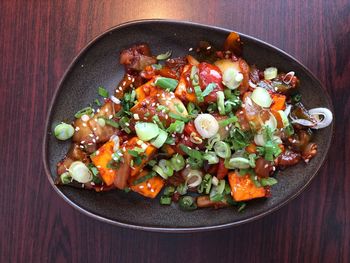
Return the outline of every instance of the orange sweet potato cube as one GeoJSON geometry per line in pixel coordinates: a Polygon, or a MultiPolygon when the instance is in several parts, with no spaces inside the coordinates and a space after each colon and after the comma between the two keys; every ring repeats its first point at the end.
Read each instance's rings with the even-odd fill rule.
{"type": "Polygon", "coordinates": [[[150,172],[146,170],[141,171],[136,177],[131,177],[130,182],[130,186],[131,190],[149,198],[155,198],[164,186],[164,181],[161,177],[157,176],[154,176],[143,181],[137,184],[135,184],[136,181],[143,177],[148,176],[150,172]]]}
{"type": "Polygon", "coordinates": [[[231,172],[228,176],[229,182],[231,189],[231,194],[234,200],[237,201],[245,201],[257,198],[265,197],[266,195],[266,191],[264,187],[257,187],[252,180],[251,180],[249,175],[240,176],[236,173],[235,172],[231,172]]]}

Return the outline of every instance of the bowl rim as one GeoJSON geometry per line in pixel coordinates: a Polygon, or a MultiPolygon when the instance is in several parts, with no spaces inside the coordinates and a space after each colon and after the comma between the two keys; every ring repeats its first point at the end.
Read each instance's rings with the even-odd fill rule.
{"type": "Polygon", "coordinates": [[[233,31],[229,29],[216,26],[187,21],[168,19],[160,19],[144,19],[128,21],[109,28],[89,41],[77,54],[72,60],[59,81],[53,94],[47,113],[45,123],[44,138],[42,146],[42,155],[45,173],[50,183],[53,188],[63,200],[83,214],[98,220],[104,222],[114,225],[131,229],[157,232],[176,233],[187,233],[204,231],[217,230],[240,225],[254,221],[274,212],[281,208],[301,194],[315,177],[326,162],[330,147],[334,137],[335,123],[334,109],[332,100],[325,87],[305,65],[295,58],[284,51],[266,42],[251,36],[239,32],[235,30],[239,35],[252,41],[261,44],[270,49],[277,51],[290,59],[300,65],[308,77],[312,79],[322,88],[327,101],[333,114],[333,121],[331,125],[331,137],[326,146],[326,152],[320,160],[321,164],[308,179],[305,184],[285,200],[277,204],[271,208],[256,215],[248,218],[232,222],[207,226],[189,227],[168,227],[146,226],[130,223],[119,222],[93,213],[79,206],[62,193],[54,183],[49,166],[48,157],[48,136],[52,136],[49,130],[49,126],[52,113],[53,107],[61,90],[62,85],[66,78],[74,67],[79,58],[85,54],[97,41],[113,31],[126,27],[150,23],[159,23],[178,24],[182,25],[213,29],[229,33],[233,31]]]}

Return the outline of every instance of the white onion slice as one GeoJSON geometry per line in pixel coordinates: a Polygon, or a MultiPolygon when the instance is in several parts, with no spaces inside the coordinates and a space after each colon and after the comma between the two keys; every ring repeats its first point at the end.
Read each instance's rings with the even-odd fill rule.
{"type": "Polygon", "coordinates": [[[201,136],[203,138],[209,138],[213,137],[217,133],[219,129],[219,125],[217,119],[216,121],[215,117],[210,114],[199,114],[194,121],[195,126],[197,131],[201,136]]]}
{"type": "Polygon", "coordinates": [[[269,108],[272,103],[272,100],[270,95],[266,89],[260,87],[256,87],[258,88],[255,88],[251,96],[251,99],[257,104],[262,107],[269,108]]]}
{"type": "Polygon", "coordinates": [[[255,89],[257,86],[258,85],[254,84],[250,79],[248,83],[251,88],[255,89]]]}
{"type": "Polygon", "coordinates": [[[317,129],[321,129],[326,127],[330,125],[333,119],[333,115],[331,111],[329,109],[325,108],[315,108],[308,111],[311,116],[317,115],[318,116],[323,116],[323,118],[322,120],[317,122],[315,126],[311,128],[317,129]]]}
{"type": "Polygon", "coordinates": [[[292,80],[295,74],[295,72],[293,71],[288,72],[285,76],[284,75],[283,82],[286,84],[290,84],[291,80],[292,80]]]}
{"type": "Polygon", "coordinates": [[[93,176],[89,169],[83,162],[79,161],[76,161],[72,163],[69,168],[68,171],[73,179],[78,182],[81,183],[86,183],[91,181],[93,176]]]}
{"type": "Polygon", "coordinates": [[[291,123],[301,124],[299,125],[306,126],[312,128],[313,128],[314,125],[315,127],[315,123],[308,120],[302,119],[295,119],[291,121],[293,122],[291,123]]]}

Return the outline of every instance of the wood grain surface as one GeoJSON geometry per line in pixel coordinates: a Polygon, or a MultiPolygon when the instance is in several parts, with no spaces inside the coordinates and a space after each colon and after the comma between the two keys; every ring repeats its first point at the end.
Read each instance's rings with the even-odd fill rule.
{"type": "Polygon", "coordinates": [[[316,0],[302,1],[296,0],[264,1],[142,1],[38,1],[0,0],[0,156],[1,160],[0,209],[0,262],[231,262],[350,262],[350,151],[347,145],[350,141],[350,2],[346,0],[316,0]],[[55,193],[44,174],[41,149],[47,109],[60,77],[75,55],[93,38],[112,26],[128,21],[144,18],[166,18],[193,21],[233,29],[264,40],[284,50],[305,64],[325,85],[334,102],[336,129],[334,140],[327,161],[318,175],[301,195],[283,208],[257,221],[241,226],[218,231],[188,234],[165,234],[137,231],[112,226],[87,217],[72,208],[55,193]]]}

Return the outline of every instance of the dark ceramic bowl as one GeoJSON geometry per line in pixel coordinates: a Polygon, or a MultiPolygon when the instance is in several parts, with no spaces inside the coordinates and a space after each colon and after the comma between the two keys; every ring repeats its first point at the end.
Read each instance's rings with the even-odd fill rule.
{"type": "MultiPolygon", "coordinates": [[[[50,182],[58,194],[71,205],[80,211],[94,218],[117,225],[137,229],[176,232],[210,230],[241,224],[261,217],[279,208],[302,192],[316,174],[325,160],[330,144],[333,131],[333,124],[326,128],[316,132],[314,140],[319,146],[318,154],[307,166],[303,163],[279,173],[277,178],[280,183],[272,188],[272,198],[251,201],[243,213],[238,213],[236,208],[228,208],[216,210],[210,209],[200,209],[190,212],[184,212],[173,206],[161,206],[157,200],[146,199],[135,193],[126,193],[117,190],[104,193],[98,193],[91,191],[64,186],[57,187],[53,182],[56,175],[56,164],[67,152],[71,141],[64,142],[58,141],[52,134],[55,125],[64,120],[71,120],[75,112],[92,102],[96,97],[97,87],[101,85],[112,91],[122,76],[124,71],[123,66],[118,64],[119,53],[122,49],[139,42],[145,42],[149,44],[154,54],[159,54],[169,50],[173,50],[173,56],[179,56],[187,54],[190,47],[195,47],[200,40],[207,40],[217,47],[221,47],[230,30],[209,26],[185,22],[160,20],[147,20],[127,23],[114,27],[96,38],[85,47],[77,56],[66,71],[59,84],[50,107],[47,119],[43,152],[46,173],[50,182]]],[[[244,43],[244,57],[248,62],[262,68],[272,65],[285,72],[293,70],[301,81],[303,100],[308,108],[321,107],[326,107],[332,110],[331,100],[319,81],[298,61],[279,49],[247,35],[239,34],[244,43]]]]}

